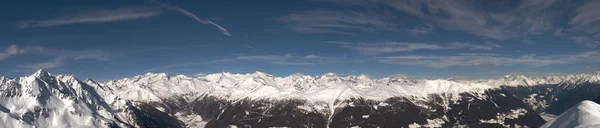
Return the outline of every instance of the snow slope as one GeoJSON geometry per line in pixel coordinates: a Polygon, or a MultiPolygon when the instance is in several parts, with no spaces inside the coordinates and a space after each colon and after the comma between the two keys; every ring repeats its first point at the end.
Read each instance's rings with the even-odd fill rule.
{"type": "Polygon", "coordinates": [[[568,128],[566,127],[573,128],[575,127],[580,128],[595,128],[600,127],[600,105],[591,101],[584,101],[568,110],[553,120],[548,122],[541,127],[544,128],[568,128]]]}
{"type": "MultiPolygon", "coordinates": [[[[299,75],[293,75],[285,77],[278,77],[262,72],[243,74],[221,73],[211,74],[201,77],[189,77],[181,75],[171,76],[164,73],[149,73],[128,78],[103,82],[99,82],[89,79],[82,81],[71,75],[52,75],[44,70],[40,70],[31,76],[15,78],[0,77],[0,127],[105,127],[116,126],[125,127],[129,126],[140,127],[138,118],[153,118],[143,114],[135,106],[147,103],[155,103],[164,104],[175,101],[173,106],[153,106],[157,110],[153,114],[170,116],[167,114],[169,107],[177,107],[208,96],[235,102],[245,99],[256,100],[278,100],[301,99],[313,103],[326,103],[331,117],[338,108],[349,105],[339,101],[354,98],[361,98],[378,101],[382,101],[392,97],[403,97],[413,101],[429,101],[432,95],[436,95],[436,101],[444,101],[444,106],[448,106],[448,102],[458,103],[462,95],[466,93],[473,96],[477,99],[488,99],[487,90],[498,89],[502,86],[531,86],[549,84],[555,84],[560,85],[561,89],[572,89],[583,83],[596,83],[600,81],[600,74],[585,74],[531,78],[521,75],[508,75],[499,79],[472,80],[417,79],[406,77],[389,77],[378,79],[374,79],[364,75],[343,77],[333,73],[328,73],[321,76],[299,75]]],[[[192,115],[181,113],[172,113],[178,119],[190,126],[200,126],[206,122],[200,119],[194,119],[199,115],[192,115]]],[[[427,108],[427,105],[414,104],[427,108]]]]}
{"type": "Polygon", "coordinates": [[[497,79],[489,79],[467,80],[458,80],[459,82],[464,83],[479,83],[494,86],[530,86],[545,85],[552,84],[573,85],[577,85],[586,82],[600,82],[600,72],[594,74],[574,74],[558,76],[529,77],[521,74],[514,74],[506,75],[501,78],[497,79]]]}
{"type": "Polygon", "coordinates": [[[288,99],[292,98],[301,99],[305,99],[313,101],[332,101],[338,99],[344,99],[356,97],[379,100],[391,97],[412,97],[421,98],[433,93],[447,93],[450,95],[457,95],[463,92],[481,92],[494,87],[478,83],[459,83],[454,81],[442,80],[419,80],[408,78],[395,78],[371,79],[365,75],[340,77],[333,73],[329,73],[322,76],[294,75],[286,77],[277,77],[261,72],[257,72],[246,74],[236,74],[226,73],[210,74],[203,77],[193,78],[179,75],[173,77],[163,73],[157,74],[149,73],[131,78],[109,81],[100,85],[109,87],[113,89],[118,98],[136,101],[157,101],[176,96],[183,96],[185,100],[205,94],[233,100],[246,98],[255,99],[288,99]]]}
{"type": "Polygon", "coordinates": [[[101,98],[92,96],[96,92],[81,84],[72,76],[61,75],[54,77],[42,69],[30,76],[11,79],[4,77],[0,78],[0,94],[3,94],[0,98],[0,127],[93,127],[103,127],[116,126],[120,123],[115,122],[106,106],[104,107],[97,105],[101,98]]]}
{"type": "Polygon", "coordinates": [[[406,77],[387,77],[379,79],[372,79],[365,75],[341,77],[333,73],[328,73],[321,76],[297,75],[293,75],[285,77],[277,77],[261,72],[242,74],[223,73],[211,74],[201,77],[194,78],[181,75],[173,76],[163,73],[149,73],[129,78],[104,82],[99,85],[111,88],[115,94],[115,99],[123,99],[137,101],[157,101],[174,97],[180,97],[187,100],[190,100],[204,94],[220,97],[232,100],[245,98],[256,99],[285,99],[294,98],[305,99],[315,101],[331,101],[337,99],[345,99],[355,97],[360,97],[370,99],[383,99],[391,97],[413,97],[417,99],[432,94],[446,93],[450,96],[455,96],[464,92],[469,92],[480,93],[485,90],[489,89],[498,88],[501,86],[530,86],[552,84],[559,84],[566,87],[576,85],[583,82],[600,82],[600,75],[594,74],[583,74],[559,76],[551,76],[530,78],[522,75],[508,75],[498,79],[470,80],[447,80],[439,79],[435,80],[425,79],[417,79],[406,77]]]}

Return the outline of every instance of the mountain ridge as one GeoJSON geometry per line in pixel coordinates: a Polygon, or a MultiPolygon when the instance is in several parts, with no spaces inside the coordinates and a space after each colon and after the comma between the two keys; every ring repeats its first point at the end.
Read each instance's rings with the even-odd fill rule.
{"type": "MultiPolygon", "coordinates": [[[[418,79],[406,77],[388,77],[377,79],[370,78],[366,75],[341,77],[333,73],[328,73],[320,76],[300,75],[292,75],[285,77],[278,77],[262,72],[243,74],[221,73],[211,74],[201,77],[190,77],[182,75],[171,76],[165,73],[148,73],[128,78],[99,82],[89,79],[82,81],[71,75],[53,75],[44,70],[39,70],[30,76],[15,78],[0,77],[0,111],[0,118],[13,121],[5,122],[7,127],[40,126],[72,127],[86,125],[93,127],[138,127],[160,125],[177,127],[192,126],[226,126],[230,125],[245,126],[286,126],[289,122],[267,122],[263,125],[260,120],[243,121],[247,119],[266,119],[270,115],[254,115],[249,111],[266,112],[273,106],[285,107],[286,111],[272,111],[278,113],[294,112],[309,122],[296,123],[299,128],[306,123],[316,123],[320,126],[391,126],[395,125],[418,126],[455,126],[459,125],[478,126],[499,126],[503,127],[520,126],[538,126],[543,123],[531,107],[520,100],[518,96],[506,91],[504,87],[532,87],[531,83],[538,83],[562,85],[577,84],[585,81],[596,83],[600,75],[587,74],[569,75],[557,77],[530,78],[523,76],[507,76],[499,79],[477,80],[467,81],[463,80],[425,79],[418,79]],[[62,123],[48,124],[44,117],[43,113],[86,113],[82,119],[89,119],[87,124],[62,123]],[[423,117],[418,119],[405,121],[401,123],[362,121],[353,114],[363,113],[371,116],[362,116],[370,120],[380,116],[389,116],[383,110],[423,117]],[[10,106],[21,103],[15,101],[14,96],[28,98],[38,98],[31,109],[20,110],[10,106]],[[464,111],[480,111],[471,108],[472,104],[484,110],[484,116],[473,112],[471,116],[480,116],[481,120],[473,119],[462,119],[459,115],[464,111]],[[424,115],[417,113],[407,113],[401,110],[420,111],[431,111],[424,115]],[[55,104],[67,104],[60,108],[53,106],[44,106],[44,102],[55,104]],[[42,116],[30,116],[26,113],[36,113],[41,112],[33,109],[43,109],[42,116]],[[372,109],[370,114],[364,113],[356,109],[372,109]],[[31,95],[21,90],[32,91],[43,96],[31,95]],[[229,109],[247,112],[222,113],[229,109]],[[566,79],[578,82],[559,82],[555,79],[566,79]],[[73,106],[84,106],[82,110],[72,110],[73,106]],[[353,118],[350,122],[339,118],[353,118]],[[251,106],[264,106],[258,109],[251,106]],[[15,114],[15,110],[23,112],[15,114]],[[506,83],[508,85],[494,85],[506,83]]],[[[77,114],[67,114],[62,117],[79,118],[77,114]]]]}

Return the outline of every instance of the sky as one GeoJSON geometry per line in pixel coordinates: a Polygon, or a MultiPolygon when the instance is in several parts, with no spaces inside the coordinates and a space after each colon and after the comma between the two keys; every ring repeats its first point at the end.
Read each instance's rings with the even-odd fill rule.
{"type": "Polygon", "coordinates": [[[39,69],[45,69],[54,74],[73,74],[80,78],[93,78],[97,80],[107,80],[128,77],[149,72],[201,76],[206,74],[223,72],[240,73],[264,72],[278,76],[286,76],[292,74],[320,75],[331,72],[344,76],[364,74],[373,77],[400,76],[473,79],[486,78],[496,78],[516,73],[534,76],[555,75],[598,72],[600,64],[600,1],[596,0],[443,0],[260,0],[256,1],[242,0],[87,0],[24,0],[14,1],[0,1],[0,76],[15,77],[29,75],[39,69]]]}

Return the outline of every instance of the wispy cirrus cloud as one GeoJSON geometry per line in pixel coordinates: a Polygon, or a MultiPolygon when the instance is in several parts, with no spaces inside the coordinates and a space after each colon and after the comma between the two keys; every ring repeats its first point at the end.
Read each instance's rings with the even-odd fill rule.
{"type": "Polygon", "coordinates": [[[2,52],[0,52],[0,61],[11,57],[19,55],[24,54],[29,51],[25,51],[24,49],[19,49],[18,46],[14,45],[12,45],[8,47],[2,52]]]}
{"type": "Polygon", "coordinates": [[[511,56],[507,55],[493,54],[466,53],[451,55],[417,55],[395,56],[379,57],[375,59],[381,63],[404,65],[422,65],[434,68],[440,68],[460,66],[468,66],[491,67],[501,66],[522,65],[532,66],[536,67],[557,64],[565,64],[583,62],[589,62],[594,61],[599,62],[600,58],[600,52],[591,51],[589,52],[585,52],[573,54],[555,55],[536,56],[536,55],[511,56]]]}
{"type": "Polygon", "coordinates": [[[496,48],[501,48],[501,46],[491,43],[480,44],[476,44],[461,42],[454,42],[447,44],[443,45],[423,43],[394,42],[388,41],[390,42],[376,43],[362,43],[340,42],[331,41],[326,43],[342,45],[343,48],[349,49],[364,55],[372,55],[388,53],[403,52],[409,51],[424,50],[440,50],[457,49],[480,50],[492,50],[496,48]]]}
{"type": "MultiPolygon", "coordinates": [[[[341,5],[349,5],[349,7],[360,7],[371,10],[385,10],[389,8],[405,14],[412,15],[419,19],[422,24],[430,24],[434,27],[449,30],[457,30],[479,36],[496,39],[507,39],[516,38],[529,35],[540,35],[554,30],[554,26],[556,19],[560,17],[563,12],[551,12],[546,10],[557,4],[557,0],[512,2],[508,1],[490,1],[486,4],[482,4],[478,1],[465,1],[447,0],[445,1],[431,0],[408,1],[404,0],[376,0],[372,1],[358,0],[322,0],[335,3],[341,5]],[[491,12],[490,10],[501,10],[491,12]],[[484,7],[480,6],[487,5],[484,7]]],[[[417,33],[426,33],[422,27],[421,29],[411,29],[417,33]]],[[[401,19],[393,23],[402,24],[401,19]]]]}
{"type": "Polygon", "coordinates": [[[351,30],[358,30],[372,32],[388,30],[404,30],[414,35],[422,35],[434,33],[438,30],[462,32],[472,35],[497,40],[508,40],[515,39],[523,42],[530,43],[538,37],[549,36],[555,36],[561,40],[569,38],[572,42],[591,47],[600,47],[600,15],[599,11],[600,1],[587,0],[583,1],[555,0],[500,1],[494,1],[432,0],[420,0],[416,1],[408,0],[318,0],[339,5],[340,10],[327,10],[331,12],[341,12],[337,14],[326,13],[322,11],[305,11],[301,13],[295,12],[284,18],[293,19],[289,17],[295,16],[297,22],[287,22],[291,29],[299,32],[312,33],[325,32],[351,34],[351,30]],[[350,12],[361,14],[377,13],[375,15],[361,16],[344,15],[344,9],[354,10],[350,12]],[[371,21],[370,24],[359,25],[353,24],[355,20],[362,21],[371,21]],[[312,18],[312,16],[331,15],[330,18],[312,18]],[[411,21],[417,19],[417,24],[411,21]]]}
{"type": "Polygon", "coordinates": [[[207,75],[206,73],[196,73],[191,76],[195,77],[203,77],[207,75]]]}
{"type": "Polygon", "coordinates": [[[33,69],[50,69],[59,67],[64,65],[66,60],[65,58],[59,57],[57,58],[49,61],[38,63],[34,63],[28,64],[18,65],[16,66],[20,68],[33,69]]]}
{"type": "Polygon", "coordinates": [[[0,61],[4,59],[9,59],[7,58],[23,55],[31,55],[40,56],[53,57],[53,59],[45,62],[33,63],[29,63],[18,65],[16,67],[31,69],[45,69],[56,68],[65,65],[68,61],[77,60],[86,60],[105,61],[110,61],[113,55],[111,53],[100,50],[80,50],[60,49],[56,49],[39,46],[29,46],[21,47],[17,45],[10,45],[5,51],[0,53],[0,61]]]}
{"type": "Polygon", "coordinates": [[[218,24],[212,21],[208,20],[204,20],[200,18],[196,15],[184,9],[177,6],[166,4],[162,3],[157,0],[146,0],[149,1],[149,2],[158,4],[170,10],[173,10],[181,13],[203,24],[207,24],[212,25],[218,28],[224,35],[231,36],[230,32],[225,28],[218,24]]]}
{"type": "MultiPolygon", "coordinates": [[[[186,50],[199,48],[203,47],[207,47],[209,45],[187,45],[185,46],[160,46],[156,47],[142,48],[137,49],[139,50],[134,50],[130,51],[130,53],[135,54],[143,54],[153,52],[164,52],[180,50],[186,50]]],[[[140,46],[138,47],[142,47],[144,46],[140,46]]]]}
{"type": "Polygon", "coordinates": [[[577,70],[586,71],[595,71],[599,68],[597,68],[593,66],[588,65],[581,67],[577,68],[577,70]]]}
{"type": "Polygon", "coordinates": [[[580,32],[594,34],[600,32],[600,14],[597,13],[600,12],[600,8],[598,8],[600,5],[600,1],[590,1],[592,2],[583,5],[576,9],[576,14],[569,22],[569,24],[573,26],[572,30],[580,32]]]}
{"type": "Polygon", "coordinates": [[[312,10],[306,11],[295,12],[279,18],[276,20],[287,24],[287,28],[292,31],[296,32],[307,33],[327,33],[350,34],[354,33],[350,31],[377,31],[394,30],[396,25],[392,21],[393,17],[385,16],[382,14],[365,12],[351,11],[323,10],[312,10]]]}
{"type": "Polygon", "coordinates": [[[307,65],[311,65],[336,62],[337,59],[325,57],[317,55],[312,54],[310,55],[301,56],[291,55],[264,55],[242,56],[238,56],[234,58],[230,58],[211,61],[214,63],[223,62],[238,62],[243,61],[262,62],[281,65],[289,65],[296,66],[307,65]]]}
{"type": "MultiPolygon", "coordinates": [[[[596,39],[585,36],[573,36],[568,39],[570,39],[575,42],[578,43],[582,44],[589,47],[595,47],[600,46],[600,40],[597,40],[596,39]]],[[[600,37],[598,38],[600,39],[600,37]]]]}
{"type": "Polygon", "coordinates": [[[336,63],[342,60],[338,58],[330,57],[319,56],[321,55],[308,54],[310,55],[299,56],[301,55],[253,55],[239,56],[228,58],[220,59],[209,61],[193,62],[183,63],[179,63],[162,66],[157,67],[145,70],[146,72],[155,71],[173,70],[174,69],[189,67],[194,67],[202,65],[212,64],[229,63],[250,62],[272,64],[288,66],[302,66],[322,64],[332,63],[336,63]]]}
{"type": "Polygon", "coordinates": [[[600,5],[600,1],[592,1],[579,7],[576,11],[576,15],[570,20],[568,24],[572,26],[569,30],[574,32],[581,33],[580,35],[570,37],[571,40],[589,47],[595,47],[600,46],[600,12],[600,8],[598,8],[600,5]]]}
{"type": "Polygon", "coordinates": [[[159,15],[167,11],[163,9],[155,7],[124,7],[126,8],[112,9],[99,9],[86,11],[59,17],[43,20],[24,20],[18,22],[17,27],[21,28],[42,27],[46,27],[64,25],[70,24],[89,23],[95,23],[110,22],[126,20],[140,19],[147,18],[159,15]]]}
{"type": "Polygon", "coordinates": [[[434,32],[435,28],[434,26],[430,24],[427,24],[423,26],[416,26],[416,27],[412,29],[410,29],[406,30],[410,33],[414,34],[415,35],[420,35],[429,34],[434,32]]]}
{"type": "Polygon", "coordinates": [[[18,28],[45,27],[64,25],[72,24],[89,23],[94,23],[113,22],[127,20],[141,19],[148,18],[160,15],[170,10],[176,11],[185,15],[203,24],[207,24],[212,25],[218,28],[224,35],[231,36],[231,33],[227,29],[216,23],[212,21],[208,20],[204,20],[200,18],[196,15],[180,7],[166,4],[155,1],[148,1],[160,5],[160,7],[146,6],[141,6],[127,7],[115,9],[100,9],[90,10],[49,19],[41,20],[23,20],[18,22],[17,25],[18,28]]]}
{"type": "Polygon", "coordinates": [[[252,52],[255,52],[256,50],[254,47],[247,44],[244,45],[247,47],[247,48],[252,50],[252,52]]]}

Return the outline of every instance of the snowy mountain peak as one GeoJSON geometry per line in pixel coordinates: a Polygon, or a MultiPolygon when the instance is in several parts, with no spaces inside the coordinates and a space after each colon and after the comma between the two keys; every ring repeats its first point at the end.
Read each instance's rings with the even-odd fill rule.
{"type": "Polygon", "coordinates": [[[0,76],[0,83],[2,83],[8,80],[10,78],[8,78],[4,76],[0,76]]]}
{"type": "Polygon", "coordinates": [[[577,86],[575,85],[580,85],[590,83],[600,83],[600,75],[593,74],[587,75],[583,75],[569,75],[565,77],[569,77],[569,78],[564,80],[559,83],[560,87],[564,89],[574,88],[577,86]]]}
{"type": "Polygon", "coordinates": [[[273,75],[258,71],[257,71],[252,74],[252,75],[256,77],[269,78],[273,78],[274,76],[273,75]]]}
{"type": "Polygon", "coordinates": [[[341,80],[341,76],[340,78],[337,74],[333,73],[327,73],[317,78],[320,80],[327,81],[339,81],[341,80]]]}
{"type": "Polygon", "coordinates": [[[321,76],[321,77],[326,78],[339,77],[337,74],[330,72],[328,73],[327,73],[321,76]]]}
{"type": "Polygon", "coordinates": [[[529,79],[528,77],[524,75],[519,73],[514,73],[516,74],[511,74],[505,75],[502,77],[503,79],[512,80],[520,80],[529,79]]]}
{"type": "Polygon", "coordinates": [[[3,96],[0,99],[0,108],[6,109],[0,112],[1,121],[0,127],[107,127],[113,120],[113,115],[107,111],[107,106],[94,106],[101,102],[102,98],[98,96],[96,91],[78,80],[72,75],[59,75],[53,76],[45,70],[41,69],[27,77],[21,77],[13,79],[5,78],[0,82],[0,92],[3,96]],[[105,118],[98,118],[102,113],[105,118]]]}
{"type": "Polygon", "coordinates": [[[370,80],[371,79],[368,75],[362,74],[358,76],[358,79],[369,79],[370,80]]]}
{"type": "Polygon", "coordinates": [[[39,69],[39,70],[34,73],[35,74],[30,75],[30,77],[44,78],[48,78],[51,77],[51,74],[47,72],[47,71],[43,69],[39,69]]]}
{"type": "Polygon", "coordinates": [[[143,75],[139,75],[139,77],[153,77],[166,78],[170,77],[169,74],[165,73],[153,73],[149,72],[143,75]]]}
{"type": "Polygon", "coordinates": [[[566,111],[555,119],[551,121],[548,122],[541,127],[543,128],[548,128],[579,127],[596,127],[600,126],[600,105],[592,101],[591,101],[585,100],[587,101],[583,101],[575,106],[566,111]]]}
{"type": "Polygon", "coordinates": [[[60,75],[56,75],[55,78],[59,79],[60,81],[67,82],[71,82],[78,81],[78,80],[74,75],[62,74],[58,74],[60,75]]]}
{"type": "Polygon", "coordinates": [[[93,83],[97,83],[97,81],[93,79],[89,78],[87,78],[84,80],[87,84],[89,82],[93,83]]]}
{"type": "Polygon", "coordinates": [[[87,78],[84,82],[84,83],[92,85],[100,85],[100,82],[97,81],[93,79],[87,78]]]}

